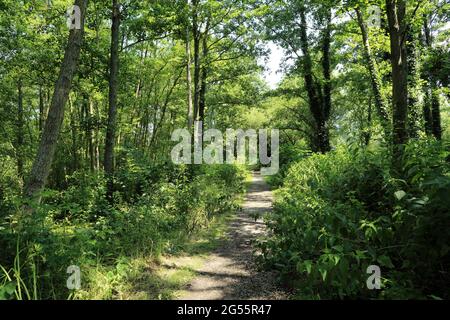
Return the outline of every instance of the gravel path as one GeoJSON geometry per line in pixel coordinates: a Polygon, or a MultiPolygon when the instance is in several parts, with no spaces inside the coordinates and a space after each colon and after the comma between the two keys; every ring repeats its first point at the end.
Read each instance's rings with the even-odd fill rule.
{"type": "Polygon", "coordinates": [[[223,245],[213,252],[204,264],[196,271],[199,275],[195,278],[181,296],[180,300],[195,300],[236,299],[241,300],[262,299],[271,300],[286,299],[286,295],[276,285],[275,276],[272,272],[257,271],[255,267],[252,240],[265,233],[265,225],[261,218],[255,219],[256,215],[260,216],[264,213],[271,210],[273,197],[269,187],[258,173],[254,173],[252,182],[247,192],[243,208],[236,216],[229,227],[227,239],[223,245]]]}

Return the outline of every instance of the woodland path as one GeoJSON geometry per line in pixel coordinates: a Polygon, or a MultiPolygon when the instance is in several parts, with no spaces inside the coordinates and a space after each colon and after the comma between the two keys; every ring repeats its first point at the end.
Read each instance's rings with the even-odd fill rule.
{"type": "Polygon", "coordinates": [[[222,299],[229,300],[233,299],[242,300],[262,299],[271,300],[286,299],[286,294],[277,287],[275,275],[271,272],[259,271],[255,268],[253,240],[266,232],[266,227],[261,217],[265,213],[269,212],[272,208],[273,195],[269,187],[260,174],[255,172],[252,177],[252,181],[247,191],[242,211],[238,212],[229,227],[226,239],[222,245],[212,253],[204,264],[196,270],[197,275],[178,299],[185,300],[209,300],[222,299]]]}

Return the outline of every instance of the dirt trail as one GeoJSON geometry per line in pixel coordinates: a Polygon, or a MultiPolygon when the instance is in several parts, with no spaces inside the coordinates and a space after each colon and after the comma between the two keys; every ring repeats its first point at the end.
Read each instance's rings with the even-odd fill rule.
{"type": "Polygon", "coordinates": [[[273,197],[269,187],[258,173],[254,173],[252,182],[246,195],[242,211],[238,213],[230,225],[226,240],[223,245],[214,251],[203,265],[195,271],[199,274],[185,290],[179,299],[186,300],[239,299],[243,300],[260,299],[285,299],[286,295],[276,285],[274,273],[257,271],[255,267],[252,240],[265,232],[265,225],[261,218],[262,214],[271,210],[273,197]],[[260,217],[255,221],[255,214],[260,217]]]}

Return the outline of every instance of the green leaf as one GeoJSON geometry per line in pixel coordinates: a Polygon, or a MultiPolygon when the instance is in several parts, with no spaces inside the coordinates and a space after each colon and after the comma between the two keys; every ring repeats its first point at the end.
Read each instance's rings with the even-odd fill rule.
{"type": "Polygon", "coordinates": [[[312,269],[312,261],[310,260],[305,260],[304,262],[304,266],[308,274],[310,274],[312,269]]]}
{"type": "Polygon", "coordinates": [[[325,269],[320,269],[319,267],[319,271],[322,277],[323,281],[325,281],[327,276],[327,270],[325,269]]]}
{"type": "Polygon", "coordinates": [[[394,266],[391,260],[388,256],[383,255],[383,256],[378,257],[377,260],[380,264],[382,266],[388,267],[390,268],[394,268],[394,266]]]}
{"type": "Polygon", "coordinates": [[[11,281],[2,286],[0,286],[0,300],[7,300],[11,298],[14,293],[16,289],[16,283],[15,281],[11,281]]]}
{"type": "Polygon", "coordinates": [[[338,255],[334,255],[334,261],[335,265],[339,265],[338,264],[340,260],[340,256],[338,255]]]}
{"type": "Polygon", "coordinates": [[[402,199],[406,196],[406,192],[402,190],[398,190],[400,191],[396,191],[394,194],[397,199],[397,200],[401,200],[402,199]]]}

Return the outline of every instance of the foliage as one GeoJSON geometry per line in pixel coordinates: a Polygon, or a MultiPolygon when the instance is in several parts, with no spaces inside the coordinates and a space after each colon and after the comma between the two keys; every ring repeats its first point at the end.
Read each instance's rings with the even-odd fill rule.
{"type": "Polygon", "coordinates": [[[320,298],[427,298],[434,296],[448,299],[449,235],[448,231],[450,219],[449,213],[450,167],[448,160],[449,153],[436,142],[416,141],[408,145],[406,153],[408,160],[404,168],[407,173],[405,180],[394,179],[389,172],[389,163],[384,156],[385,150],[381,149],[372,151],[348,148],[340,148],[326,155],[315,155],[292,164],[278,193],[274,211],[269,223],[274,235],[260,243],[265,263],[281,271],[283,276],[296,291],[299,297],[320,298]],[[382,290],[368,290],[366,286],[366,270],[369,265],[381,266],[382,290]]]}
{"type": "MultiPolygon", "coordinates": [[[[37,299],[66,298],[70,295],[66,287],[67,274],[66,270],[69,265],[79,265],[82,272],[83,289],[82,293],[73,292],[72,297],[82,297],[78,294],[91,295],[96,288],[90,277],[99,276],[98,270],[109,270],[102,276],[114,278],[116,282],[124,281],[127,273],[127,260],[137,256],[156,257],[165,252],[170,252],[176,243],[184,241],[203,228],[207,227],[213,218],[236,208],[235,195],[243,191],[244,170],[230,165],[222,166],[200,167],[191,172],[185,167],[166,166],[138,168],[145,178],[134,182],[140,184],[141,195],[135,194],[131,202],[125,201],[127,194],[118,191],[115,196],[122,199],[121,205],[110,207],[104,197],[105,183],[103,178],[78,173],[70,179],[74,184],[66,190],[59,192],[49,190],[44,196],[43,202],[33,219],[22,218],[20,225],[16,224],[19,212],[11,212],[7,221],[0,226],[0,243],[2,250],[0,257],[3,273],[0,279],[0,298],[37,299]],[[160,176],[155,176],[153,172],[158,172],[160,176]],[[9,261],[14,261],[14,265],[9,265],[9,261]],[[112,265],[115,271],[110,271],[112,265]],[[204,185],[210,186],[205,190],[204,185]]],[[[101,298],[114,298],[114,292],[105,293],[101,298]]]]}
{"type": "Polygon", "coordinates": [[[267,180],[279,189],[274,213],[269,223],[274,234],[261,244],[265,264],[277,270],[301,298],[448,298],[448,218],[450,112],[449,2],[444,0],[410,1],[360,0],[251,0],[89,1],[79,63],[72,66],[74,75],[67,103],[58,103],[60,90],[55,84],[67,46],[66,9],[74,4],[74,0],[30,1],[0,0],[0,267],[0,299],[101,298],[121,298],[118,290],[160,254],[176,252],[187,239],[196,236],[237,206],[235,196],[243,191],[244,168],[233,166],[174,166],[170,160],[171,134],[177,128],[191,127],[190,119],[204,120],[204,129],[278,129],[280,133],[280,172],[267,180]],[[406,3],[403,41],[393,41],[394,46],[405,47],[408,67],[407,86],[402,86],[404,107],[399,118],[391,104],[394,89],[402,84],[392,65],[387,2],[406,3]],[[39,206],[23,195],[41,140],[56,148],[55,156],[36,170],[49,176],[39,181],[46,186],[39,206]],[[120,11],[118,80],[114,82],[110,65],[112,4],[118,2],[120,11]],[[272,65],[269,47],[281,50],[284,75],[277,87],[270,89],[262,71],[272,65]],[[86,287],[69,295],[65,285],[69,264],[81,266],[86,287]],[[368,291],[365,286],[367,265],[378,264],[382,267],[383,291],[368,291]],[[114,142],[112,184],[106,184],[104,167],[107,126],[115,129],[107,141],[114,142]],[[393,157],[391,127],[407,127],[409,143],[394,150],[405,151],[403,157],[393,157]],[[45,126],[56,127],[49,109],[53,98],[64,116],[61,131],[46,135],[45,126]],[[363,26],[371,5],[378,5],[382,13],[380,26],[363,26]],[[117,91],[117,120],[109,122],[110,94],[117,91]],[[324,156],[312,153],[332,151],[324,156]]]}

